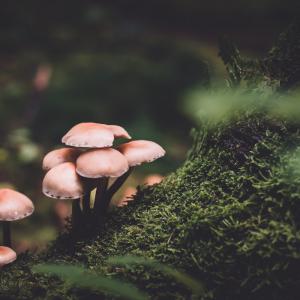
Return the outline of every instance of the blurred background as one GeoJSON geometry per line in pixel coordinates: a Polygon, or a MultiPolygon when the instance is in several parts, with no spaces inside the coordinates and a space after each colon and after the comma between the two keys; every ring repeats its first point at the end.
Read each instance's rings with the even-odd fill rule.
{"type": "MultiPolygon", "coordinates": [[[[61,138],[70,127],[79,122],[86,121],[122,125],[136,139],[147,139],[159,142],[167,151],[166,157],[154,163],[140,167],[134,174],[123,191],[127,196],[135,192],[135,185],[157,182],[183,162],[191,142],[189,133],[195,122],[191,111],[187,108],[186,96],[193,90],[210,88],[217,84],[225,85],[226,71],[218,55],[218,37],[226,35],[236,42],[243,55],[260,58],[264,56],[278,36],[299,13],[299,0],[247,0],[208,1],[186,0],[143,1],[137,0],[91,1],[87,0],[43,1],[32,0],[22,1],[1,1],[0,23],[0,187],[12,187],[28,195],[35,202],[36,212],[31,217],[13,224],[13,241],[18,251],[42,249],[62,228],[64,218],[69,214],[69,204],[60,202],[44,197],[41,192],[42,173],[41,162],[44,154],[59,146],[61,138]]],[[[124,195],[118,194],[119,201],[120,206],[124,205],[124,195]]]]}

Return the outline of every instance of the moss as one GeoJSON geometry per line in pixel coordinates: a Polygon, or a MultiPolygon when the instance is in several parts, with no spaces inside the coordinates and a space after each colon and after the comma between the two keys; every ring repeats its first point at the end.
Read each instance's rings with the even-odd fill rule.
{"type": "Polygon", "coordinates": [[[72,263],[80,263],[97,272],[107,274],[129,280],[148,292],[152,299],[188,299],[192,298],[188,290],[157,272],[153,272],[141,266],[128,269],[111,267],[105,263],[110,256],[132,254],[152,258],[184,270],[204,283],[207,289],[204,299],[269,299],[273,300],[286,299],[296,299],[300,291],[299,281],[300,277],[300,172],[295,166],[299,156],[300,136],[297,126],[270,117],[254,110],[240,115],[228,125],[220,124],[215,128],[205,126],[193,132],[194,144],[184,165],[158,185],[140,188],[135,198],[127,208],[110,213],[103,228],[96,228],[88,233],[85,239],[74,241],[71,234],[67,232],[61,236],[43,253],[37,256],[26,254],[21,256],[16,263],[3,269],[0,274],[0,299],[101,299],[110,297],[89,291],[71,287],[55,278],[32,274],[31,267],[39,262],[72,263]]]}
{"type": "Polygon", "coordinates": [[[219,54],[225,63],[229,76],[229,82],[231,86],[239,86],[245,84],[253,89],[259,89],[265,91],[267,87],[273,90],[299,87],[300,75],[300,20],[295,20],[280,36],[277,42],[263,59],[251,59],[243,57],[240,53],[238,49],[232,41],[226,37],[221,38],[220,43],[220,52],[219,54]]]}
{"type": "MultiPolygon", "coordinates": [[[[105,261],[109,256],[132,254],[150,257],[185,270],[205,283],[209,292],[206,296],[221,299],[293,299],[293,295],[299,293],[300,265],[300,191],[299,183],[300,175],[290,167],[300,141],[300,134],[281,122],[259,115],[251,115],[251,117],[241,117],[228,127],[215,129],[206,129],[194,133],[195,140],[194,145],[185,164],[160,184],[153,187],[140,189],[134,202],[129,207],[111,213],[104,227],[94,232],[85,240],[73,242],[71,234],[63,235],[44,253],[36,257],[28,255],[21,256],[18,261],[1,272],[1,295],[3,299],[78,299],[94,297],[90,292],[69,288],[57,280],[34,274],[30,270],[31,266],[41,261],[82,263],[97,272],[116,273],[116,270],[106,265],[105,261]]],[[[152,295],[153,299],[187,299],[190,295],[183,287],[165,278],[160,274],[138,267],[130,270],[120,269],[117,275],[136,283],[152,295]]]]}

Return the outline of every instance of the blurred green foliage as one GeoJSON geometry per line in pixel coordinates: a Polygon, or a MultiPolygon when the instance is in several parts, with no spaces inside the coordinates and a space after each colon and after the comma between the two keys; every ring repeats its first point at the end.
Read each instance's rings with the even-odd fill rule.
{"type": "MultiPolygon", "coordinates": [[[[32,270],[36,273],[46,274],[52,276],[56,276],[62,279],[68,285],[97,291],[126,299],[149,299],[149,297],[144,293],[140,291],[133,285],[114,278],[118,274],[118,269],[116,266],[109,276],[105,276],[94,273],[88,269],[83,267],[60,264],[41,264],[39,265],[33,266],[32,270]]],[[[204,293],[204,287],[201,283],[183,272],[181,272],[172,267],[163,264],[157,261],[135,256],[125,256],[123,257],[111,257],[106,261],[110,265],[115,265],[133,269],[136,265],[143,266],[153,269],[160,272],[166,276],[173,278],[178,282],[190,289],[194,296],[201,297],[204,293]]]]}
{"type": "Polygon", "coordinates": [[[110,294],[110,295],[124,299],[135,300],[142,300],[149,299],[146,295],[137,289],[134,285],[115,279],[104,276],[93,274],[83,267],[67,265],[36,265],[33,269],[34,272],[48,274],[53,276],[57,276],[62,279],[66,281],[69,285],[98,291],[110,294]]]}

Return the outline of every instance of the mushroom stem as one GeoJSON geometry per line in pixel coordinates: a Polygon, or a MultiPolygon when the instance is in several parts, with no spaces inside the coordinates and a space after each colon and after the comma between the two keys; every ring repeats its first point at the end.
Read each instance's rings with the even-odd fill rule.
{"type": "Polygon", "coordinates": [[[102,177],[104,178],[100,178],[97,185],[96,196],[95,194],[94,210],[95,212],[99,212],[102,215],[104,215],[106,211],[108,206],[105,201],[106,199],[105,195],[106,195],[109,179],[108,177],[102,177]]]}
{"type": "Polygon", "coordinates": [[[7,221],[3,221],[3,245],[6,246],[11,247],[11,234],[10,223],[7,221]]]}
{"type": "Polygon", "coordinates": [[[71,218],[72,230],[76,231],[78,229],[80,222],[80,220],[82,216],[82,212],[80,206],[80,199],[75,199],[77,200],[73,200],[72,205],[72,214],[71,218]]]}
{"type": "Polygon", "coordinates": [[[118,177],[116,181],[112,184],[106,193],[105,198],[106,204],[107,202],[107,208],[113,196],[119,189],[124,183],[133,171],[134,167],[130,167],[127,172],[122,175],[123,176],[118,177]]]}
{"type": "Polygon", "coordinates": [[[85,193],[83,197],[81,198],[82,202],[82,210],[83,214],[85,217],[89,217],[91,213],[91,192],[95,186],[95,181],[94,179],[84,178],[85,182],[85,193]]]}
{"type": "Polygon", "coordinates": [[[84,215],[88,215],[90,211],[90,191],[87,191],[83,197],[82,198],[83,213],[84,215]]]}

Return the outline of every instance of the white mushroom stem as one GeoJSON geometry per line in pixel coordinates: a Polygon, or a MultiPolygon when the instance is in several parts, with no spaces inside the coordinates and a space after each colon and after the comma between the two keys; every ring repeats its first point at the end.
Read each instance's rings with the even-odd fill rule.
{"type": "Polygon", "coordinates": [[[7,221],[3,221],[3,245],[6,246],[11,247],[11,235],[10,222],[7,221]]]}
{"type": "Polygon", "coordinates": [[[100,215],[104,215],[106,211],[108,206],[105,200],[106,200],[106,195],[109,179],[108,177],[102,177],[104,178],[100,178],[98,182],[97,187],[95,198],[94,207],[94,211],[100,213],[100,215]]]}
{"type": "Polygon", "coordinates": [[[95,187],[96,183],[95,179],[91,178],[84,178],[85,186],[85,191],[86,191],[84,195],[81,199],[82,203],[82,209],[83,213],[85,216],[89,216],[91,212],[91,205],[90,200],[91,202],[90,194],[91,196],[91,192],[95,187]]]}

